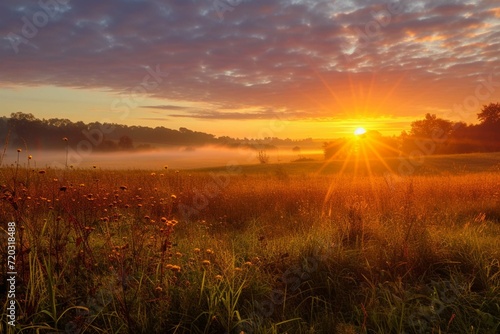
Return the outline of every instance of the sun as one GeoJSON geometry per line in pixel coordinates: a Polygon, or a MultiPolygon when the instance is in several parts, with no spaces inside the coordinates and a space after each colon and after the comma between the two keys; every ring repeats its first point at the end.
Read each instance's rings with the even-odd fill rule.
{"type": "Polygon", "coordinates": [[[355,129],[354,134],[355,136],[359,136],[365,134],[366,132],[366,131],[363,127],[359,127],[355,129]]]}

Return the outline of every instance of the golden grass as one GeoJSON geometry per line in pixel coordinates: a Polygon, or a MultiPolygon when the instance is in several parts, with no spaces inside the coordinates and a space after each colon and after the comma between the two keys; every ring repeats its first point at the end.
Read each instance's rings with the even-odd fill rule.
{"type": "MultiPolygon", "coordinates": [[[[287,171],[259,173],[208,171],[151,171],[55,170],[34,170],[3,168],[1,172],[2,194],[0,217],[1,222],[16,221],[18,230],[18,326],[15,331],[43,329],[53,331],[71,328],[78,333],[146,333],[167,332],[190,333],[252,332],[343,333],[495,333],[500,327],[500,253],[498,245],[500,233],[500,174],[496,172],[452,175],[385,176],[323,175],[287,171]]],[[[15,332],[2,320],[0,332],[15,332]]],[[[0,259],[5,267],[5,252],[0,259]]]]}

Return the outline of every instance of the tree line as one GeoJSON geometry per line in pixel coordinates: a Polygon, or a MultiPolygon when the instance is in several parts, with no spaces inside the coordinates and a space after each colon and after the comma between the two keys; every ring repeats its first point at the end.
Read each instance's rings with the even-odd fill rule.
{"type": "Polygon", "coordinates": [[[399,136],[385,137],[376,131],[369,131],[357,140],[343,138],[323,143],[325,159],[342,159],[355,153],[363,154],[371,158],[419,155],[472,153],[483,152],[500,152],[500,103],[491,103],[483,106],[477,116],[479,124],[467,124],[463,122],[455,122],[438,117],[434,114],[427,113],[423,119],[411,122],[411,130],[402,132],[399,136]]]}
{"type": "Polygon", "coordinates": [[[152,128],[143,126],[130,126],[111,123],[90,122],[92,123],[73,122],[68,119],[53,118],[47,119],[39,119],[30,113],[16,112],[7,117],[0,117],[0,138],[6,139],[10,147],[17,148],[27,147],[33,150],[42,150],[60,149],[66,145],[61,139],[66,138],[68,145],[73,146],[82,141],[87,140],[99,130],[104,128],[113,130],[99,133],[99,140],[93,139],[98,143],[95,147],[95,151],[116,151],[147,150],[168,146],[194,147],[208,145],[216,145],[228,147],[244,147],[258,150],[274,148],[279,145],[303,144],[313,140],[309,138],[302,140],[280,139],[275,137],[268,137],[260,139],[236,138],[225,136],[217,137],[212,134],[195,131],[182,127],[177,130],[166,128],[162,126],[152,128]]]}

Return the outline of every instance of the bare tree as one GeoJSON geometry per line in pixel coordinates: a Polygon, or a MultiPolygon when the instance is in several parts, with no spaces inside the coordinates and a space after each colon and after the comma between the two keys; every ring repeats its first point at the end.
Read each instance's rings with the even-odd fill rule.
{"type": "Polygon", "coordinates": [[[258,152],[258,156],[257,157],[259,161],[261,164],[265,164],[269,162],[270,157],[269,156],[265,151],[262,150],[258,152]]]}

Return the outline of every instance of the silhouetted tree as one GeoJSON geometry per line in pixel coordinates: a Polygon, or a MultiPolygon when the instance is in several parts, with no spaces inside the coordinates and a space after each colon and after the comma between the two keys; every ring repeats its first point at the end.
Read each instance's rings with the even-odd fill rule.
{"type": "Polygon", "coordinates": [[[440,118],[439,118],[434,114],[427,113],[424,119],[415,121],[411,123],[411,129],[408,135],[401,136],[402,141],[401,148],[402,151],[407,154],[417,151],[421,154],[427,154],[445,153],[448,142],[447,140],[452,133],[454,128],[454,122],[440,118]]]}
{"type": "Polygon", "coordinates": [[[480,113],[478,113],[478,120],[480,120],[482,124],[496,124],[500,125],[500,103],[491,103],[488,105],[484,105],[480,113]]]}
{"type": "Polygon", "coordinates": [[[446,136],[450,134],[453,127],[453,122],[444,119],[438,118],[435,114],[431,114],[427,113],[424,119],[412,122],[411,125],[410,136],[422,138],[427,138],[446,136]]]}
{"type": "Polygon", "coordinates": [[[266,152],[261,150],[261,151],[258,152],[258,156],[257,157],[259,161],[261,164],[265,164],[269,162],[270,157],[269,156],[266,152]]]}

